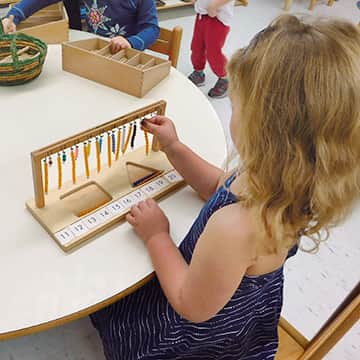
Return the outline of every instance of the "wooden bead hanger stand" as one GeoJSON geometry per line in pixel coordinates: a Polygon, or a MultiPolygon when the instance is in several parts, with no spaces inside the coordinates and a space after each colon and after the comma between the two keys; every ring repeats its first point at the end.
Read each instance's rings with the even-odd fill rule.
{"type": "Polygon", "coordinates": [[[144,130],[141,137],[140,122],[156,114],[164,116],[166,101],[160,101],[113,120],[32,152],[31,157],[35,198],[25,203],[28,209],[64,251],[71,251],[124,218],[133,204],[150,197],[157,199],[170,193],[184,185],[184,181],[160,150],[157,138],[153,136],[150,150],[149,134],[144,130]],[[57,185],[49,190],[50,175],[56,173],[57,185]],[[63,183],[66,168],[70,168],[71,179],[63,183]],[[135,148],[136,136],[142,139],[145,145],[135,148]],[[91,168],[93,161],[96,166],[91,168]],[[83,174],[79,173],[82,168],[83,174]]]}

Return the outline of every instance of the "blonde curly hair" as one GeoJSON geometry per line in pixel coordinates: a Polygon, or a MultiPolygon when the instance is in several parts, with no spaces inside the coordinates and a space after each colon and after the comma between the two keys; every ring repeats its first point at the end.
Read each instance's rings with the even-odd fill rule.
{"type": "Polygon", "coordinates": [[[237,120],[237,132],[233,137],[242,162],[240,166],[248,187],[245,203],[255,211],[264,231],[275,240],[277,250],[294,244],[294,234],[306,236],[313,240],[315,250],[321,241],[327,238],[329,228],[342,221],[360,194],[360,30],[347,21],[328,19],[301,18],[291,15],[284,15],[275,20],[252,40],[248,46],[236,51],[228,65],[231,97],[240,103],[241,115],[237,120]],[[291,232],[286,231],[290,226],[291,232]]]}

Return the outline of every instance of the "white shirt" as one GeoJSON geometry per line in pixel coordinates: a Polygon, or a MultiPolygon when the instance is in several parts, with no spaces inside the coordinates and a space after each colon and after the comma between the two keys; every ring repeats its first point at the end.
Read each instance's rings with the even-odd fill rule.
{"type": "MultiPolygon", "coordinates": [[[[229,26],[234,13],[233,8],[234,10],[234,4],[235,0],[231,0],[224,5],[219,8],[216,16],[218,19],[220,21],[225,25],[229,26]]],[[[199,14],[204,15],[208,15],[208,10],[207,12],[208,7],[212,1],[213,0],[197,0],[194,5],[195,11],[199,14]]]]}

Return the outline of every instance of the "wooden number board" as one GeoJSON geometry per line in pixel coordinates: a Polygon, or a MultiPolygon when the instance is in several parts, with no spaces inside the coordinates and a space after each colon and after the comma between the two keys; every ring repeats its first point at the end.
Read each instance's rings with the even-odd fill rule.
{"type": "Polygon", "coordinates": [[[152,116],[165,114],[166,101],[160,101],[83,132],[31,153],[35,197],[26,203],[27,208],[63,250],[67,252],[73,250],[123,219],[133,205],[149,197],[158,199],[173,192],[184,185],[184,180],[159,149],[159,145],[157,139],[141,129],[141,121],[152,116]]]}

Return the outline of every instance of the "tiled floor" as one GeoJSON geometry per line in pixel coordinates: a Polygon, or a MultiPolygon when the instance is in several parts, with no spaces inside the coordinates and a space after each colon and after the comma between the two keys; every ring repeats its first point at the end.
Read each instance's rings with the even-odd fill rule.
{"type": "MultiPolygon", "coordinates": [[[[316,256],[300,253],[286,268],[287,285],[285,291],[284,315],[307,337],[312,337],[338,304],[360,278],[360,269],[358,265],[360,249],[355,237],[354,229],[345,229],[353,237],[342,243],[329,242],[316,256]]],[[[0,360],[103,360],[100,341],[87,318],[48,331],[21,338],[0,343],[0,360]]],[[[255,34],[269,23],[273,18],[282,13],[281,9],[283,0],[249,0],[249,7],[236,7],[232,27],[225,48],[225,53],[229,56],[238,48],[247,43],[255,34]]],[[[184,27],[182,46],[178,69],[187,75],[192,70],[189,58],[189,47],[194,19],[192,9],[187,9],[160,12],[161,26],[170,27],[178,24],[184,27]]],[[[358,322],[325,358],[328,360],[353,360],[360,359],[360,326],[358,322]]],[[[356,0],[339,0],[331,7],[326,7],[326,0],[318,0],[318,4],[312,13],[323,16],[337,16],[346,18],[356,23],[360,21],[360,11],[356,8],[356,0]]],[[[227,132],[230,115],[230,101],[226,98],[211,101],[218,114],[227,132]]],[[[307,12],[308,0],[294,0],[291,12],[307,12]]],[[[206,93],[216,80],[215,76],[207,69],[207,85],[201,89],[206,93]]]]}

